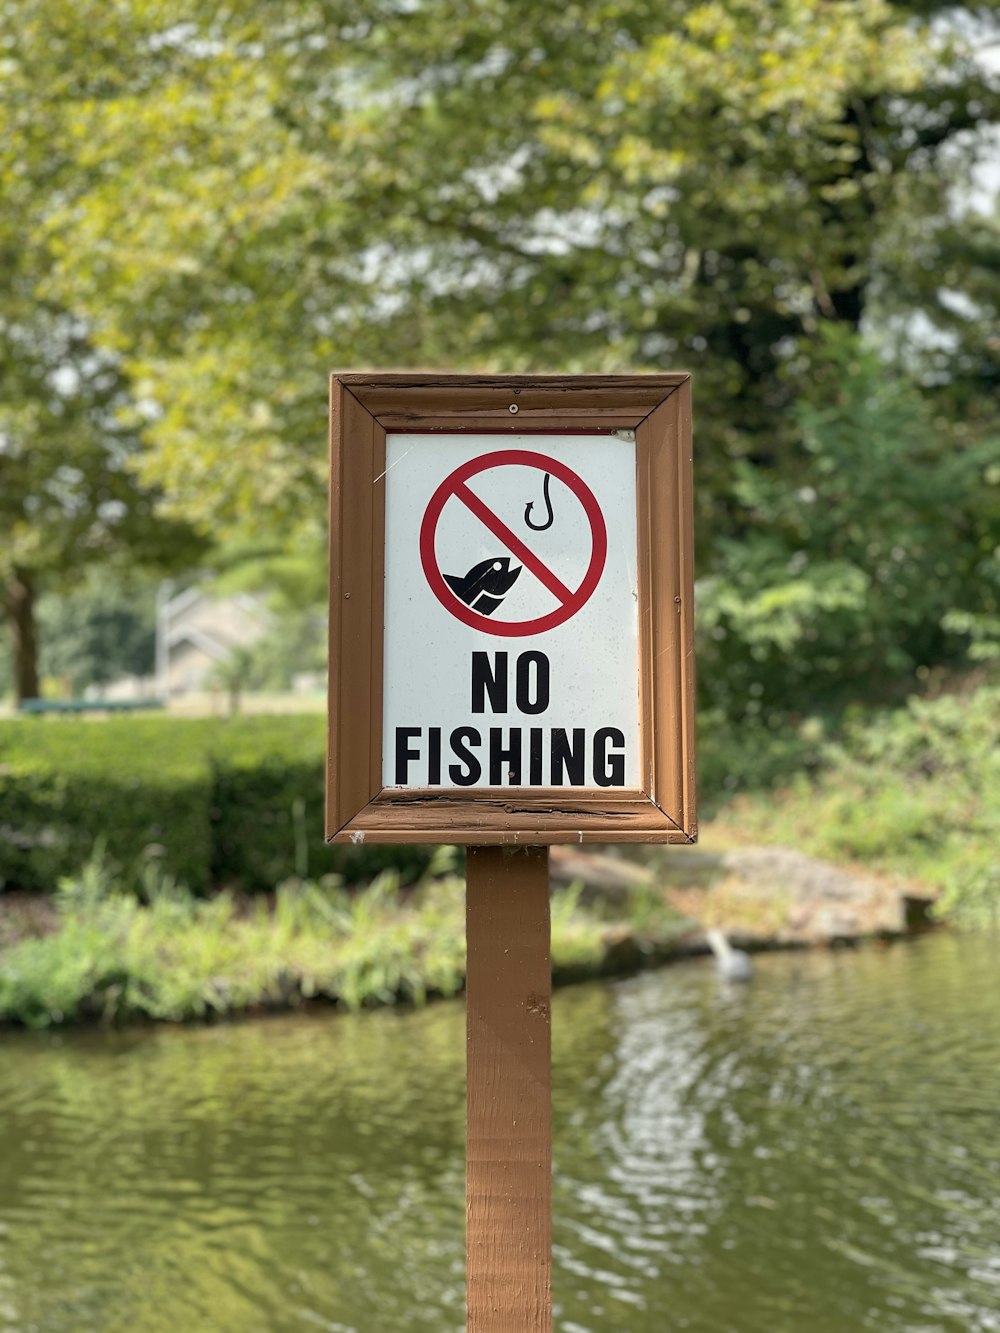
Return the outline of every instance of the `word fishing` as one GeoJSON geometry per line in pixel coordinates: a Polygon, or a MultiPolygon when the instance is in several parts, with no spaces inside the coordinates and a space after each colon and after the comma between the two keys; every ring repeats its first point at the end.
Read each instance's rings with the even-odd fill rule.
{"type": "MultiPolygon", "coordinates": [[[[626,763],[624,732],[614,727],[486,726],[470,724],[447,728],[436,726],[396,726],[393,743],[395,785],[406,786],[414,782],[431,787],[440,785],[624,787],[626,763]]],[[[507,652],[488,653],[476,651],[471,654],[470,714],[509,715],[512,701],[516,713],[530,718],[548,711],[551,698],[551,668],[547,655],[537,650],[518,655],[511,683],[507,652]]]]}

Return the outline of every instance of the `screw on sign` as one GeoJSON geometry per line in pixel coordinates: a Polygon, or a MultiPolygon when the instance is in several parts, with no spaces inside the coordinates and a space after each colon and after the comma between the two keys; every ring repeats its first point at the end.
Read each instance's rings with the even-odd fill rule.
{"type": "Polygon", "coordinates": [[[566,622],[584,606],[599,584],[607,556],[607,529],[601,509],[592,491],[575,471],[555,458],[531,450],[509,449],[482,455],[461,465],[446,477],[430,499],[420,528],[420,555],[424,574],[432,591],[445,609],[466,625],[495,635],[515,637],[541,634],[566,622]],[[583,570],[574,588],[560,577],[536,548],[520,537],[468,483],[478,475],[506,468],[528,468],[544,474],[543,487],[547,518],[543,525],[531,520],[531,501],[525,506],[524,523],[535,533],[552,528],[555,514],[550,496],[550,478],[555,477],[568,490],[567,500],[584,516],[588,548],[583,551],[583,570]],[[444,572],[436,552],[436,539],[442,516],[450,501],[464,506],[488,531],[501,553],[476,561],[464,570],[444,572]],[[522,577],[535,579],[559,603],[554,610],[517,619],[498,614],[522,577]]]}

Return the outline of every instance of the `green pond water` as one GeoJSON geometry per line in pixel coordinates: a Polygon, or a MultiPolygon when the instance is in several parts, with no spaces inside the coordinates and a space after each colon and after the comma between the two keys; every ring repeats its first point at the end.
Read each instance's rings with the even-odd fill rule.
{"type": "MultiPolygon", "coordinates": [[[[554,1290],[557,1329],[565,1333],[658,1333],[678,1329],[733,1333],[1000,1330],[1000,971],[994,938],[937,935],[886,950],[768,956],[750,987],[725,989],[702,963],[558,992],[554,1003],[555,1201],[554,1290]]],[[[0,1036],[0,1329],[5,1333],[241,1333],[325,1330],[329,1333],[458,1332],[463,1324],[464,1010],[442,1003],[419,1013],[315,1014],[224,1027],[0,1036]]]]}

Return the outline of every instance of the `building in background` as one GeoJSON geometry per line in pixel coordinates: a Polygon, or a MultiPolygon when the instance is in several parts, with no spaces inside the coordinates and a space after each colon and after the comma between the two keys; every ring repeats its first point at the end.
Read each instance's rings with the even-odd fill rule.
{"type": "Polygon", "coordinates": [[[211,689],[217,682],[217,671],[240,649],[249,648],[265,634],[270,625],[270,617],[263,599],[247,592],[219,598],[195,585],[174,596],[170,596],[170,585],[164,584],[158,597],[156,635],[156,693],[163,699],[211,689]]]}

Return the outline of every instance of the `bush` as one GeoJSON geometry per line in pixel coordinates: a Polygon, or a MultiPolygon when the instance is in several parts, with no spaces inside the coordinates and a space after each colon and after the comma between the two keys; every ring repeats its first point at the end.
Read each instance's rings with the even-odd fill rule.
{"type": "Polygon", "coordinates": [[[269,889],[292,873],[304,877],[336,872],[352,881],[371,878],[384,869],[397,869],[406,882],[417,878],[428,862],[434,848],[406,846],[327,847],[323,841],[325,724],[322,716],[308,714],[289,717],[250,717],[228,720],[224,734],[216,733],[210,751],[213,778],[211,879],[215,883],[235,882],[246,888],[269,889]]]}
{"type": "Polygon", "coordinates": [[[50,891],[61,876],[74,874],[101,837],[110,858],[126,870],[155,856],[165,870],[199,892],[223,883],[247,890],[270,888],[290,875],[339,873],[349,880],[368,878],[386,868],[397,869],[405,880],[418,877],[434,849],[407,847],[326,847],[323,836],[324,724],[320,715],[193,720],[165,718],[28,718],[0,724],[0,885],[50,891]]]}
{"type": "Polygon", "coordinates": [[[1000,911],[1000,878],[996,851],[1000,838],[1000,687],[985,686],[972,693],[947,695],[933,700],[913,698],[905,708],[857,716],[821,747],[823,766],[814,776],[799,775],[785,790],[738,797],[722,817],[742,837],[792,845],[835,862],[857,862],[876,870],[919,880],[942,891],[938,910],[957,919],[989,921],[1000,911]]]}
{"type": "Polygon", "coordinates": [[[202,725],[133,718],[103,722],[77,719],[27,719],[0,724],[0,883],[33,889],[52,889],[61,875],[73,873],[88,857],[96,839],[103,836],[110,856],[129,864],[152,847],[176,875],[195,885],[205,885],[211,857],[210,819],[212,776],[205,749],[202,725]]]}

